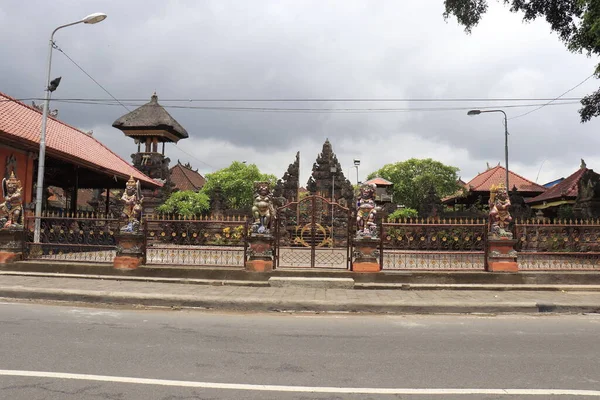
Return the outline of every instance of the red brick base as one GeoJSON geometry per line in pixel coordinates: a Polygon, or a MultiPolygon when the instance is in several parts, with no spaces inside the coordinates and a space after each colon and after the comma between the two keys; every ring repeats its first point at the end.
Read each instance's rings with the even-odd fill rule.
{"type": "Polygon", "coordinates": [[[142,258],[137,257],[125,256],[118,256],[114,258],[113,267],[117,269],[135,269],[142,264],[142,258]]]}
{"type": "Polygon", "coordinates": [[[380,272],[380,267],[379,263],[373,262],[354,262],[352,265],[352,271],[354,272],[361,273],[365,273],[380,272]]]}
{"type": "Polygon", "coordinates": [[[0,264],[4,264],[19,261],[22,259],[22,253],[6,252],[0,251],[0,264]]]}
{"type": "Polygon", "coordinates": [[[519,271],[518,267],[518,263],[513,261],[497,261],[499,262],[488,261],[488,266],[487,270],[491,272],[517,272],[519,271]]]}
{"type": "Polygon", "coordinates": [[[273,261],[265,260],[250,260],[246,262],[246,270],[253,272],[265,272],[272,271],[273,269],[273,261]]]}

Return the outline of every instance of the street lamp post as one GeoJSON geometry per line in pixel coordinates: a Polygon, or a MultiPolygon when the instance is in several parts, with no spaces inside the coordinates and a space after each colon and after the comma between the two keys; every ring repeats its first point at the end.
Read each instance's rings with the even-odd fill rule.
{"type": "Polygon", "coordinates": [[[498,112],[504,115],[505,139],[505,164],[506,170],[505,183],[507,192],[508,194],[510,190],[509,183],[509,175],[508,152],[508,135],[509,135],[507,127],[507,117],[506,113],[502,110],[472,110],[468,111],[467,115],[471,116],[478,115],[483,113],[487,113],[498,112]]]}
{"type": "Polygon", "coordinates": [[[333,248],[334,228],[334,204],[335,200],[334,196],[335,184],[335,173],[337,172],[337,168],[334,166],[330,166],[330,171],[332,175],[332,182],[331,201],[332,199],[331,206],[331,230],[332,246],[333,248]]]}
{"type": "Polygon", "coordinates": [[[90,24],[94,24],[102,21],[108,16],[103,13],[93,13],[78,21],[59,26],[52,33],[49,42],[48,58],[47,65],[47,75],[44,101],[40,135],[40,142],[38,160],[37,182],[36,193],[35,215],[34,238],[34,243],[40,243],[40,237],[41,216],[42,206],[43,186],[45,162],[46,129],[49,105],[51,94],[58,86],[60,79],[59,77],[51,82],[50,78],[51,72],[51,68],[52,52],[54,44],[53,36],[60,29],[81,23],[90,24]]]}
{"type": "Polygon", "coordinates": [[[360,159],[354,159],[353,161],[356,169],[357,179],[357,186],[359,183],[359,171],[360,159]]]}

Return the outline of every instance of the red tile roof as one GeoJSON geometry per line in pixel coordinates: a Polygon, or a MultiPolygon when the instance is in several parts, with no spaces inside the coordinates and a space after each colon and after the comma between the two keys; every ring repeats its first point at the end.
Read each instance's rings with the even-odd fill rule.
{"type": "Polygon", "coordinates": [[[175,189],[181,190],[182,191],[187,190],[191,190],[196,191],[202,188],[206,181],[202,175],[195,171],[185,166],[178,162],[175,166],[170,169],[170,174],[171,182],[175,185],[175,189]]]}
{"type": "Polygon", "coordinates": [[[364,183],[367,184],[374,184],[377,186],[388,186],[393,185],[393,183],[383,178],[379,177],[375,177],[375,178],[369,180],[364,183]]]}
{"type": "MultiPolygon", "coordinates": [[[[115,175],[126,180],[131,176],[149,186],[158,187],[162,185],[143,174],[92,136],[85,133],[67,124],[52,117],[48,116],[46,134],[46,151],[48,155],[79,165],[98,170],[109,175],[115,175]]],[[[39,148],[40,134],[42,115],[37,109],[31,107],[0,92],[0,135],[10,141],[23,144],[33,148],[39,148]]]]}
{"type": "MultiPolygon", "coordinates": [[[[491,168],[484,172],[479,174],[466,184],[466,188],[470,190],[470,191],[489,192],[492,185],[496,185],[500,183],[505,183],[506,177],[506,170],[503,166],[498,166],[491,168]]],[[[509,182],[510,190],[516,186],[518,192],[537,192],[541,193],[547,190],[542,186],[530,181],[523,177],[510,171],[509,172],[509,182]]]]}
{"type": "Polygon", "coordinates": [[[537,196],[527,200],[527,203],[538,203],[564,199],[575,199],[578,194],[578,183],[583,175],[589,169],[585,168],[580,168],[574,173],[557,184],[549,188],[543,193],[537,196]]]}

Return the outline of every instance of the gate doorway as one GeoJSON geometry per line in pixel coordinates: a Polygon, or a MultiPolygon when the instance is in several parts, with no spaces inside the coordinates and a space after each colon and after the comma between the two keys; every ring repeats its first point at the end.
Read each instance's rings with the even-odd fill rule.
{"type": "Polygon", "coordinates": [[[291,267],[351,269],[351,236],[353,227],[350,209],[318,195],[313,195],[277,208],[277,218],[275,226],[275,268],[293,268],[291,267]]]}

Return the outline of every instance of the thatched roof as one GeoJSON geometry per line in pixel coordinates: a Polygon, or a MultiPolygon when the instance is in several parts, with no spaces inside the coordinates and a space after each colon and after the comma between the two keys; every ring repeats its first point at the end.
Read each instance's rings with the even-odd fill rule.
{"type": "Polygon", "coordinates": [[[145,130],[164,130],[174,135],[179,139],[183,139],[188,138],[188,133],[158,102],[158,98],[155,92],[151,98],[150,102],[143,105],[131,112],[121,117],[114,122],[112,126],[123,131],[126,135],[128,131],[145,130]]]}

